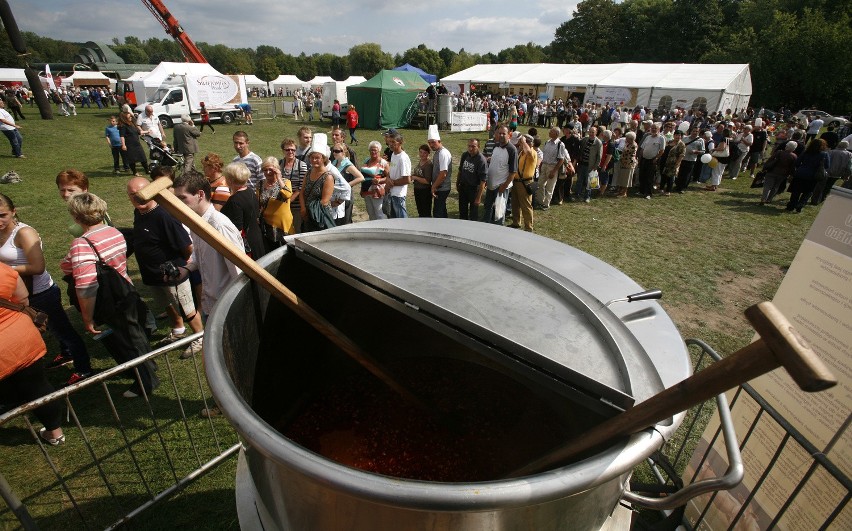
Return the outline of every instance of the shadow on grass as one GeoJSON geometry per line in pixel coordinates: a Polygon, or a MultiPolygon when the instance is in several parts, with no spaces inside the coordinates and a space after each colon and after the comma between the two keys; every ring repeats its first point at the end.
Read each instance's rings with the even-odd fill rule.
{"type": "MultiPolygon", "coordinates": [[[[204,529],[239,529],[235,507],[235,493],[233,489],[216,489],[203,492],[180,493],[155,505],[128,522],[132,529],[189,529],[198,528],[199,514],[204,513],[204,529]]],[[[78,508],[69,505],[67,509],[50,516],[36,519],[40,529],[104,528],[120,520],[126,514],[146,501],[148,497],[141,495],[122,495],[112,498],[107,496],[85,501],[78,501],[78,508]]]]}

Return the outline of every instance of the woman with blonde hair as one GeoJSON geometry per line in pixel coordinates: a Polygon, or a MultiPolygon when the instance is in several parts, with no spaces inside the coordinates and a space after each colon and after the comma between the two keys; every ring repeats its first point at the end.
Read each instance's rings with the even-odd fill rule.
{"type": "Polygon", "coordinates": [[[264,159],[261,166],[261,172],[264,178],[257,190],[260,213],[260,226],[266,253],[282,245],[286,235],[294,233],[293,224],[293,219],[290,200],[293,195],[292,182],[282,176],[278,158],[270,156],[264,159]]]}
{"type": "Polygon", "coordinates": [[[308,155],[311,171],[302,184],[301,193],[301,206],[302,228],[304,232],[320,231],[334,226],[333,215],[330,204],[334,188],[334,176],[327,169],[330,151],[325,142],[325,134],[316,134],[308,155]]]}
{"type": "MultiPolygon", "coordinates": [[[[340,142],[333,145],[332,150],[332,163],[352,188],[364,181],[364,176],[348,157],[349,153],[349,148],[345,143],[340,142]]],[[[345,200],[344,213],[342,217],[335,219],[336,225],[343,225],[352,223],[352,199],[345,200]]]]}
{"type": "Polygon", "coordinates": [[[259,224],[259,203],[254,191],[247,186],[251,173],[247,166],[241,162],[233,162],[223,168],[222,173],[231,192],[231,196],[220,212],[232,221],[241,234],[244,244],[244,250],[248,255],[256,260],[265,254],[265,248],[259,224]]]}
{"type": "Polygon", "coordinates": [[[231,193],[229,188],[222,173],[224,163],[219,155],[211,152],[206,155],[202,160],[202,170],[204,175],[211,187],[211,202],[217,211],[221,211],[224,206],[230,197],[231,193]]]}
{"type": "Polygon", "coordinates": [[[368,150],[370,155],[369,159],[361,165],[360,171],[364,178],[361,184],[361,190],[360,194],[364,199],[367,212],[370,220],[387,219],[382,210],[383,199],[385,192],[385,178],[389,173],[389,166],[388,161],[381,157],[381,144],[377,141],[371,141],[368,146],[368,150]]]}

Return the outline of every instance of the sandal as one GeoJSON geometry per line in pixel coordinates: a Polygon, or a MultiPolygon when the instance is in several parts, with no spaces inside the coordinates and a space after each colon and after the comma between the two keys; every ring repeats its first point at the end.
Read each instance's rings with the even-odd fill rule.
{"type": "Polygon", "coordinates": [[[714,191],[714,193],[717,189],[717,187],[712,185],[710,186],[705,187],[705,191],[714,191]]]}
{"type": "Polygon", "coordinates": [[[56,438],[51,438],[46,435],[47,428],[43,427],[39,430],[38,434],[41,440],[46,443],[52,446],[57,446],[65,443],[65,435],[63,434],[56,438]]]}

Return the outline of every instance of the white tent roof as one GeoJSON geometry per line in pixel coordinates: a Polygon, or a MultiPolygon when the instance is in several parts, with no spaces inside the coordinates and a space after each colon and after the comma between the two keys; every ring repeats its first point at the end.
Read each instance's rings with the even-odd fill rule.
{"type": "Polygon", "coordinates": [[[308,83],[300,79],[294,75],[287,75],[281,74],[274,80],[270,83],[274,86],[306,86],[308,83]]]}
{"type": "Polygon", "coordinates": [[[332,77],[328,76],[317,76],[305,83],[314,86],[320,86],[327,82],[331,82],[336,81],[332,77]]]}
{"type": "Polygon", "coordinates": [[[27,79],[24,72],[24,69],[10,68],[0,68],[0,81],[11,82],[19,82],[26,83],[27,79]]]}
{"type": "Polygon", "coordinates": [[[100,81],[105,80],[112,81],[111,79],[100,72],[94,71],[75,71],[72,75],[62,79],[62,85],[69,85],[74,84],[74,82],[84,83],[87,81],[100,81]]]}
{"type": "Polygon", "coordinates": [[[447,83],[506,83],[530,85],[591,85],[615,87],[715,90],[728,89],[735,85],[743,93],[751,94],[751,84],[748,64],[671,64],[649,63],[589,64],[543,64],[512,64],[478,65],[445,77],[441,81],[447,83]]]}
{"type": "Polygon", "coordinates": [[[131,81],[141,80],[145,78],[150,72],[140,72],[136,71],[132,75],[122,81],[131,81]]]}
{"type": "Polygon", "coordinates": [[[367,81],[366,77],[360,76],[351,76],[342,82],[347,85],[358,84],[367,81]]]}
{"type": "Polygon", "coordinates": [[[258,78],[254,75],[243,75],[246,86],[259,86],[266,87],[266,82],[258,78]]]}

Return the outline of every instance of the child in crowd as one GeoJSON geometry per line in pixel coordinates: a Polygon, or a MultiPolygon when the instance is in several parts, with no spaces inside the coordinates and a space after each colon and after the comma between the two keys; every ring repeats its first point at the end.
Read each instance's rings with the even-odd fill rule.
{"type": "Polygon", "coordinates": [[[120,173],[119,162],[119,156],[121,159],[124,171],[128,171],[129,167],[125,157],[125,155],[121,148],[121,139],[118,127],[117,116],[111,116],[105,129],[105,137],[111,149],[114,166],[114,174],[117,175],[120,173]]]}

